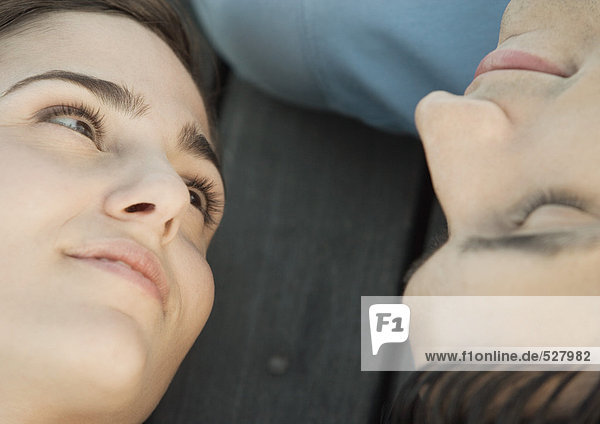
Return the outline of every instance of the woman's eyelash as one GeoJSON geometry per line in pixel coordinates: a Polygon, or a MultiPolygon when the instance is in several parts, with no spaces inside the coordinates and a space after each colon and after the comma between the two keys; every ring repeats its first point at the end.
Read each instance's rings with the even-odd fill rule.
{"type": "Polygon", "coordinates": [[[203,198],[204,202],[200,201],[200,205],[192,203],[203,215],[204,221],[208,226],[212,226],[216,225],[215,217],[223,211],[223,203],[215,187],[215,183],[207,178],[199,178],[197,177],[192,180],[185,183],[187,186],[199,192],[203,198]]]}
{"type": "MultiPolygon", "coordinates": [[[[101,147],[100,142],[104,134],[103,116],[98,109],[94,110],[83,104],[77,105],[60,104],[42,109],[34,115],[35,119],[39,122],[47,122],[56,117],[62,117],[81,118],[84,123],[90,126],[93,134],[89,138],[95,143],[99,150],[103,150],[101,147]]],[[[215,187],[215,183],[207,178],[196,178],[186,182],[186,185],[195,191],[190,191],[190,201],[202,214],[206,225],[213,226],[217,225],[216,216],[223,211],[223,202],[215,187]],[[194,200],[192,195],[198,196],[199,200],[194,200]]]]}
{"type": "Polygon", "coordinates": [[[559,205],[566,206],[585,211],[587,207],[584,199],[574,193],[562,191],[550,190],[552,191],[541,191],[527,198],[520,206],[517,214],[514,220],[517,225],[522,225],[533,212],[539,208],[546,205],[559,205]]]}
{"type": "Polygon", "coordinates": [[[104,136],[104,126],[103,124],[104,118],[99,109],[93,109],[83,104],[76,105],[60,104],[43,109],[35,114],[36,119],[41,122],[46,122],[56,117],[63,117],[80,118],[91,127],[93,133],[91,139],[98,144],[98,141],[104,136]]]}

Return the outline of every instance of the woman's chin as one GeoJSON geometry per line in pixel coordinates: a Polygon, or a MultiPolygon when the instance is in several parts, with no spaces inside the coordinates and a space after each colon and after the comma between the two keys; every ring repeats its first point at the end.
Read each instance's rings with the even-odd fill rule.
{"type": "MultiPolygon", "coordinates": [[[[78,322],[44,325],[44,337],[32,337],[29,343],[23,339],[10,350],[16,358],[5,363],[12,363],[10,367],[0,366],[0,374],[4,385],[9,381],[21,380],[15,384],[25,386],[32,403],[37,398],[52,408],[63,405],[62,411],[84,411],[89,415],[85,422],[94,422],[92,416],[113,416],[116,422],[134,422],[131,416],[124,421],[122,415],[134,414],[139,422],[149,414],[159,400],[172,376],[160,376],[152,375],[156,367],[151,364],[152,346],[136,321],[123,313],[113,310],[104,310],[89,314],[78,322]],[[25,351],[31,352],[23,357],[25,351]]],[[[7,348],[3,353],[10,353],[7,348]]]]}

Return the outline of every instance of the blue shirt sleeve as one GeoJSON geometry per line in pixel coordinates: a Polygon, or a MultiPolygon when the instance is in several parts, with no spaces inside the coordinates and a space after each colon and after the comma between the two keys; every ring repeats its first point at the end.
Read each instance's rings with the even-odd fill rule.
{"type": "Polygon", "coordinates": [[[222,56],[239,75],[278,98],[305,106],[333,111],[357,118],[371,125],[388,131],[416,133],[413,116],[417,102],[430,91],[441,89],[460,94],[471,81],[477,65],[484,55],[496,47],[501,17],[509,0],[371,0],[191,0],[209,39],[222,56]]]}

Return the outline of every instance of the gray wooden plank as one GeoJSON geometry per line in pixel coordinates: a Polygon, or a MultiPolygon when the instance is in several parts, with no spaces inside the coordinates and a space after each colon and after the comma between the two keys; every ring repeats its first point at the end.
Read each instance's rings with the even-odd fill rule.
{"type": "Polygon", "coordinates": [[[381,373],[360,372],[360,295],[397,295],[402,274],[415,253],[411,251],[415,234],[423,229],[414,228],[426,173],[421,147],[416,139],[387,135],[340,116],[299,109],[273,100],[238,79],[232,80],[225,98],[221,129],[228,194],[225,218],[208,254],[216,278],[216,299],[213,314],[166,395],[148,423],[345,423],[376,422],[388,377],[381,373]]]}

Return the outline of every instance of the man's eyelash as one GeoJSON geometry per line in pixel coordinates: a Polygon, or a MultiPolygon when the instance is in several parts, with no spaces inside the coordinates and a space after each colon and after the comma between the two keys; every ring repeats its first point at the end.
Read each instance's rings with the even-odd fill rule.
{"type": "Polygon", "coordinates": [[[196,190],[204,197],[206,204],[199,208],[204,217],[204,222],[209,226],[213,226],[217,224],[215,220],[216,216],[222,212],[224,204],[215,188],[215,183],[207,178],[203,178],[195,177],[193,180],[185,182],[187,186],[196,190]]]}
{"type": "Polygon", "coordinates": [[[61,104],[45,108],[35,114],[35,117],[38,121],[43,122],[55,117],[65,116],[75,118],[81,118],[91,125],[92,129],[94,132],[94,141],[101,139],[104,134],[104,118],[99,109],[93,109],[84,104],[73,105],[65,104],[61,104]]]}
{"type": "Polygon", "coordinates": [[[513,220],[517,226],[521,226],[535,210],[546,205],[562,205],[585,211],[587,207],[585,200],[581,197],[571,192],[555,190],[551,190],[549,191],[540,191],[529,197],[521,204],[516,215],[513,220]]]}

